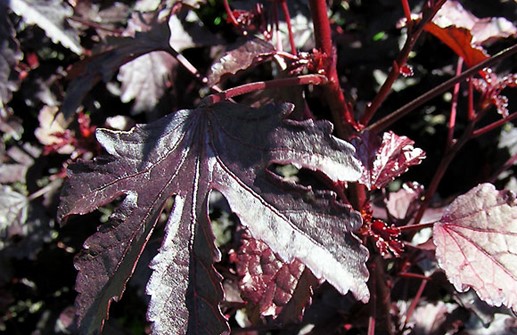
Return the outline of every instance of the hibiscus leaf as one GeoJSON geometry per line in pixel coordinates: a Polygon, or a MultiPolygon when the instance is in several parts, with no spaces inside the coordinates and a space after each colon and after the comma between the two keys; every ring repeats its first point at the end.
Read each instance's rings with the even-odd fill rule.
{"type": "Polygon", "coordinates": [[[352,143],[357,149],[357,154],[364,168],[362,174],[360,181],[370,189],[379,189],[385,186],[395,178],[407,171],[410,166],[417,165],[425,158],[425,152],[422,150],[413,146],[414,141],[404,136],[399,136],[390,131],[384,133],[381,139],[374,134],[369,132],[364,132],[353,140],[352,143]]]}
{"type": "Polygon", "coordinates": [[[19,85],[19,75],[16,69],[18,62],[23,58],[19,48],[19,44],[15,36],[15,31],[9,19],[6,5],[4,3],[0,3],[0,84],[0,112],[10,100],[13,92],[17,90],[19,85]]]}
{"type": "Polygon", "coordinates": [[[121,101],[128,102],[134,99],[135,103],[132,108],[132,114],[137,114],[141,112],[149,112],[154,109],[168,88],[173,85],[170,79],[173,67],[175,67],[177,63],[174,57],[169,53],[162,51],[155,51],[143,55],[121,66],[117,79],[121,81],[121,101]]]}
{"type": "Polygon", "coordinates": [[[241,244],[236,255],[236,272],[241,278],[239,284],[242,292],[241,294],[245,300],[252,302],[257,305],[259,311],[262,316],[271,316],[275,318],[284,311],[285,307],[292,305],[289,315],[294,318],[301,317],[304,309],[310,301],[312,288],[317,282],[298,285],[306,269],[303,263],[296,259],[289,263],[284,263],[265,243],[253,238],[248,233],[243,232],[241,238],[241,244]],[[300,297],[299,302],[294,299],[295,290],[299,287],[306,286],[299,290],[307,293],[298,292],[300,297]]]}
{"type": "Polygon", "coordinates": [[[35,24],[45,31],[47,35],[52,41],[61,43],[65,47],[79,55],[83,54],[83,49],[80,44],[78,33],[65,20],[72,16],[73,12],[72,8],[62,1],[54,0],[10,0],[8,2],[13,12],[22,17],[30,24],[35,24]]]}
{"type": "Polygon", "coordinates": [[[434,226],[433,236],[436,247],[436,254],[440,267],[444,269],[449,279],[458,291],[466,291],[469,287],[473,288],[481,299],[492,305],[497,306],[502,304],[517,311],[517,249],[517,202],[513,193],[509,191],[497,191],[492,184],[481,184],[454,200],[446,210],[441,219],[434,226]]]}
{"type": "Polygon", "coordinates": [[[207,216],[207,201],[210,190],[216,189],[226,197],[232,209],[253,237],[263,241],[287,263],[297,258],[319,278],[327,280],[344,294],[350,291],[359,299],[366,301],[369,297],[366,281],[369,275],[364,264],[369,252],[352,233],[362,225],[360,214],[338,200],[332,191],[314,191],[309,187],[286,182],[267,168],[274,164],[291,164],[326,175],[328,179],[337,183],[357,180],[360,175],[360,164],[354,157],[354,148],[347,143],[331,136],[332,126],[328,121],[297,121],[285,119],[292,109],[291,104],[271,105],[256,109],[236,104],[224,103],[191,110],[182,110],[147,125],[139,125],[127,132],[98,129],[97,138],[109,154],[92,162],[75,164],[71,169],[72,176],[64,188],[58,217],[62,220],[74,214],[84,214],[125,195],[109,225],[104,226],[85,242],[85,248],[76,264],[79,271],[76,287],[79,293],[77,300],[78,320],[82,333],[94,333],[101,327],[112,299],[119,299],[167,199],[174,197],[174,207],[166,227],[166,236],[152,266],[154,272],[148,284],[148,293],[152,295],[148,315],[153,324],[155,334],[183,334],[188,324],[187,334],[224,333],[228,327],[217,305],[222,299],[222,287],[213,265],[220,257],[215,247],[207,216]]]}
{"type": "Polygon", "coordinates": [[[433,22],[440,27],[444,28],[450,26],[460,27],[469,30],[472,36],[471,44],[478,45],[485,45],[497,40],[506,38],[517,35],[517,29],[512,22],[503,17],[494,17],[478,18],[463,7],[461,3],[457,1],[451,0],[444,3],[433,19],[433,22]]]}
{"type": "Polygon", "coordinates": [[[208,85],[212,86],[220,82],[223,77],[231,74],[235,74],[240,71],[246,70],[272,58],[275,52],[274,46],[267,42],[256,37],[255,37],[239,42],[230,48],[222,57],[212,64],[208,76],[208,85]]]}

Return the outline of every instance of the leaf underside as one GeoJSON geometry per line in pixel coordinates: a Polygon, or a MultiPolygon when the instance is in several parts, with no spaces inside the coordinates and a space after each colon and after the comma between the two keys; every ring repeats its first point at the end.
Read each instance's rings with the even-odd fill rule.
{"type": "Polygon", "coordinates": [[[449,279],[458,291],[465,291],[469,288],[473,288],[481,299],[492,305],[499,306],[503,304],[517,311],[517,243],[517,202],[513,193],[509,191],[497,191],[492,184],[481,184],[453,201],[440,220],[434,226],[433,240],[436,246],[436,254],[439,264],[445,271],[449,279]]]}
{"type": "MultiPolygon", "coordinates": [[[[258,306],[258,312],[263,316],[271,316],[275,318],[288,315],[293,323],[301,319],[305,308],[310,302],[313,287],[319,283],[300,261],[296,259],[289,263],[285,263],[264,243],[251,237],[244,231],[240,238],[241,244],[236,255],[236,272],[241,278],[239,284],[244,299],[258,306]]],[[[279,322],[286,322],[285,318],[279,322]]]]}
{"type": "Polygon", "coordinates": [[[366,284],[368,274],[365,264],[369,252],[352,233],[362,225],[360,214],[338,200],[332,191],[314,191],[309,187],[284,181],[267,168],[273,164],[290,164],[325,175],[334,182],[354,181],[360,177],[360,163],[354,158],[352,145],[331,136],[332,126],[328,121],[293,121],[286,118],[292,109],[290,104],[270,105],[257,109],[237,104],[223,103],[193,110],[182,110],[147,125],[138,125],[130,131],[97,130],[97,138],[108,154],[90,162],[77,164],[71,167],[71,176],[63,191],[59,215],[61,221],[74,214],[84,214],[124,196],[110,223],[102,227],[84,243],[85,249],[77,259],[76,266],[79,271],[76,284],[78,323],[82,334],[96,333],[101,328],[112,300],[120,297],[140,255],[148,240],[167,199],[174,198],[174,206],[167,223],[166,234],[159,253],[152,262],[153,273],[147,287],[151,300],[148,313],[155,334],[211,334],[229,332],[228,326],[217,304],[224,298],[220,278],[212,265],[221,257],[215,246],[207,215],[209,190],[215,189],[222,193],[251,235],[265,243],[287,263],[297,259],[310,269],[317,278],[327,280],[344,294],[350,291],[359,299],[365,301],[370,297],[366,284]]]}

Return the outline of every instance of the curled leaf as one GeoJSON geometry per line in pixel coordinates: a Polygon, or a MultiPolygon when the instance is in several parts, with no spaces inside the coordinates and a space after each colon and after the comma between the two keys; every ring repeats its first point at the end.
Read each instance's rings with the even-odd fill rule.
{"type": "Polygon", "coordinates": [[[391,181],[406,171],[410,166],[417,165],[425,158],[425,152],[421,149],[413,147],[414,141],[404,136],[399,136],[390,131],[384,133],[382,139],[378,138],[375,134],[367,132],[362,133],[360,136],[353,139],[352,143],[357,150],[357,155],[364,167],[359,181],[372,190],[381,188],[385,186],[391,181]]]}

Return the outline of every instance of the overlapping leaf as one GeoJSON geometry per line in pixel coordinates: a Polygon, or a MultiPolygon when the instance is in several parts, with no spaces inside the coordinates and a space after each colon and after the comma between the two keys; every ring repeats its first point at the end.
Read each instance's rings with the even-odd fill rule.
{"type": "Polygon", "coordinates": [[[151,111],[155,108],[168,87],[172,86],[171,77],[171,73],[173,68],[177,63],[172,55],[166,52],[160,51],[156,51],[141,56],[134,60],[128,63],[123,65],[120,69],[118,77],[122,84],[121,91],[121,101],[128,102],[134,99],[135,103],[132,108],[132,112],[135,114],[140,112],[151,111]]]}
{"type": "Polygon", "coordinates": [[[366,301],[370,295],[365,283],[368,274],[364,263],[369,253],[351,233],[361,225],[361,216],[342,203],[329,191],[313,191],[310,187],[289,183],[267,169],[270,164],[291,164],[324,174],[334,182],[358,180],[361,167],[354,157],[352,145],[331,136],[331,123],[324,122],[284,120],[292,105],[269,105],[260,109],[253,109],[241,105],[225,103],[218,105],[177,112],[149,125],[140,125],[128,132],[99,130],[97,138],[110,155],[94,162],[73,166],[70,180],[63,193],[59,216],[64,219],[73,214],[84,214],[120,197],[125,196],[111,223],[85,242],[85,250],[75,263],[79,271],[76,288],[79,293],[77,303],[80,327],[83,333],[95,332],[102,324],[111,300],[119,297],[167,199],[174,196],[174,207],[168,222],[164,242],[152,265],[154,272],[147,286],[151,299],[148,315],[157,334],[205,334],[226,332],[227,326],[216,304],[222,299],[221,284],[212,264],[218,259],[207,215],[207,202],[209,191],[214,188],[221,192],[252,236],[263,241],[287,263],[297,258],[318,277],[327,280],[342,293],[353,292],[358,299],[366,301]]]}
{"type": "Polygon", "coordinates": [[[313,286],[319,284],[305,267],[303,263],[296,259],[289,263],[284,262],[264,243],[251,237],[247,233],[243,233],[241,239],[241,246],[237,252],[236,263],[237,274],[241,276],[240,285],[243,298],[257,305],[261,315],[277,317],[282,313],[286,315],[285,310],[290,309],[288,314],[295,321],[303,315],[303,311],[310,301],[313,286]]]}
{"type": "Polygon", "coordinates": [[[454,26],[464,28],[470,31],[472,35],[472,44],[479,45],[483,45],[498,39],[506,38],[517,35],[517,29],[513,23],[503,17],[494,17],[478,18],[463,7],[459,1],[451,0],[445,2],[433,19],[433,22],[440,27],[444,28],[448,26],[454,26]]]}
{"type": "Polygon", "coordinates": [[[235,74],[239,71],[245,70],[257,65],[269,59],[274,55],[275,50],[273,45],[258,38],[253,38],[240,42],[235,46],[231,47],[222,57],[212,64],[208,77],[208,85],[211,86],[217,84],[225,75],[235,74]]]}
{"type": "MultiPolygon", "coordinates": [[[[66,118],[74,114],[88,92],[100,81],[109,82],[119,68],[125,64],[134,62],[129,68],[134,68],[144,62],[148,62],[152,59],[156,59],[155,54],[146,58],[137,59],[142,56],[157,51],[164,51],[173,54],[172,50],[181,51],[187,48],[196,46],[201,41],[216,41],[203,27],[198,24],[189,25],[188,29],[183,28],[183,22],[175,15],[170,16],[169,20],[161,21],[154,15],[145,15],[141,13],[135,13],[125,33],[126,36],[110,39],[110,45],[102,52],[75,64],[69,72],[70,82],[61,110],[66,118]]],[[[144,102],[144,97],[151,92],[141,92],[142,85],[153,81],[149,78],[144,79],[141,75],[138,80],[126,74],[122,73],[120,78],[123,83],[123,100],[127,101],[135,97],[137,104],[141,104],[141,108],[149,108],[149,105],[157,101],[156,96],[164,91],[169,81],[162,79],[171,68],[171,58],[161,58],[160,63],[161,67],[153,84],[159,83],[161,87],[155,87],[153,94],[155,98],[144,102]],[[136,90],[140,92],[139,96],[135,94],[136,90]]]]}
{"type": "Polygon", "coordinates": [[[20,226],[24,224],[27,218],[29,201],[25,196],[13,190],[8,186],[0,186],[0,238],[0,248],[2,250],[4,237],[8,228],[15,225],[20,226]]]}
{"type": "Polygon", "coordinates": [[[492,305],[499,306],[503,304],[517,311],[517,244],[517,202],[514,194],[509,191],[497,191],[492,184],[481,184],[463,195],[455,199],[447,209],[439,222],[435,223],[433,236],[436,247],[436,255],[440,265],[445,271],[449,279],[458,291],[465,291],[472,287],[481,299],[492,305]]]}
{"type": "Polygon", "coordinates": [[[60,43],[65,47],[77,54],[82,54],[83,50],[79,42],[79,37],[77,33],[65,20],[72,15],[74,10],[64,2],[57,0],[48,1],[40,0],[10,0],[8,2],[12,10],[18,15],[24,18],[30,24],[35,24],[45,31],[47,35],[56,43],[60,43]]]}
{"type": "Polygon", "coordinates": [[[383,134],[382,140],[374,134],[367,132],[363,133],[352,141],[357,150],[357,155],[363,166],[363,170],[360,181],[370,189],[378,189],[384,187],[392,180],[406,171],[410,166],[417,165],[425,158],[425,152],[422,150],[413,146],[414,141],[404,136],[399,136],[390,131],[383,134]]]}
{"type": "Polygon", "coordinates": [[[22,55],[19,49],[18,43],[15,37],[15,32],[7,15],[7,7],[4,3],[0,2],[0,113],[4,108],[4,106],[11,98],[13,91],[17,90],[19,82],[18,74],[16,70],[16,66],[21,59],[22,55]]]}
{"type": "Polygon", "coordinates": [[[500,17],[484,18],[482,19],[478,18],[463,8],[460,2],[456,1],[446,1],[432,21],[425,26],[426,30],[435,36],[452,49],[457,55],[464,59],[467,66],[473,66],[487,59],[487,54],[481,45],[489,43],[495,40],[517,35],[517,29],[511,22],[504,18],[500,17]]]}

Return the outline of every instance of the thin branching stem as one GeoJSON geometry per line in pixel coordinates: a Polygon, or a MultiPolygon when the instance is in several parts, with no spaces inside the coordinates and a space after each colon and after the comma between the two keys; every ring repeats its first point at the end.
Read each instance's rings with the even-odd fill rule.
{"type": "Polygon", "coordinates": [[[503,165],[494,172],[492,176],[488,181],[488,182],[493,183],[495,182],[500,174],[509,169],[514,165],[517,163],[517,154],[515,154],[509,158],[503,165]]]}
{"type": "Polygon", "coordinates": [[[513,120],[517,119],[517,110],[506,117],[501,119],[481,128],[475,130],[472,135],[473,138],[476,137],[480,136],[486,133],[496,129],[513,120]]]}
{"type": "MultiPolygon", "coordinates": [[[[454,86],[452,95],[451,108],[448,125],[448,133],[446,145],[448,145],[453,142],[454,133],[456,121],[458,103],[458,99],[460,88],[460,82],[457,82],[454,86]]],[[[456,76],[460,76],[463,64],[463,59],[459,57],[457,64],[456,72],[456,76]]]]}
{"type": "Polygon", "coordinates": [[[417,231],[421,230],[425,228],[432,228],[435,223],[436,222],[430,222],[426,223],[412,224],[409,225],[397,227],[400,231],[401,233],[404,232],[408,232],[417,231]]]}
{"type": "Polygon", "coordinates": [[[355,127],[356,122],[354,118],[339,84],[339,80],[336,67],[336,57],[332,42],[330,22],[328,17],[326,0],[310,0],[309,2],[313,21],[316,47],[329,57],[329,61],[325,69],[325,73],[328,78],[328,84],[323,87],[324,98],[329,105],[337,134],[340,138],[347,139],[353,131],[353,127],[355,127]]]}
{"type": "Polygon", "coordinates": [[[295,55],[297,54],[296,45],[294,39],[291,21],[291,19],[288,6],[286,0],[280,0],[280,4],[286,21],[289,39],[289,41],[291,49],[291,53],[295,55]]]}
{"type": "Polygon", "coordinates": [[[410,53],[413,50],[414,46],[424,30],[425,25],[434,17],[436,13],[441,7],[446,0],[440,0],[431,8],[424,10],[423,17],[415,26],[414,24],[415,29],[411,31],[408,28],[408,36],[402,49],[396,59],[385,81],[371,103],[366,109],[360,121],[361,125],[366,126],[371,120],[377,111],[388,96],[395,81],[400,75],[400,68],[406,64],[410,53]]]}
{"type": "Polygon", "coordinates": [[[429,280],[425,279],[421,281],[421,282],[418,290],[407,311],[404,322],[404,327],[402,328],[406,328],[407,324],[407,323],[411,318],[411,317],[414,312],[426,286],[428,281],[429,280]]]}
{"type": "Polygon", "coordinates": [[[233,12],[230,7],[228,1],[229,0],[223,0],[224,7],[229,21],[236,27],[239,27],[239,22],[238,22],[233,14],[233,12]]]}
{"type": "Polygon", "coordinates": [[[367,131],[380,132],[390,126],[395,122],[407,114],[415,110],[433,98],[445,92],[455,85],[458,82],[460,82],[473,75],[484,68],[489,67],[501,60],[509,57],[517,53],[517,44],[502,51],[482,62],[468,69],[458,76],[456,76],[448,80],[422,95],[416,99],[410,102],[383,118],[365,128],[367,131]]]}
{"type": "Polygon", "coordinates": [[[420,207],[415,217],[415,224],[418,224],[421,220],[425,212],[428,207],[433,196],[436,192],[441,181],[445,173],[453,159],[462,147],[471,139],[474,128],[476,123],[473,121],[468,124],[468,125],[461,137],[456,141],[450,144],[446,149],[431,181],[429,186],[426,191],[420,207]]]}
{"type": "Polygon", "coordinates": [[[468,87],[468,111],[467,109],[468,115],[468,120],[473,121],[476,119],[476,114],[474,104],[474,92],[472,76],[467,79],[468,87]]]}
{"type": "Polygon", "coordinates": [[[246,84],[225,90],[219,93],[213,94],[205,98],[204,102],[208,104],[214,104],[224,100],[228,100],[234,97],[253,92],[266,89],[295,86],[312,85],[323,85],[327,83],[327,79],[324,75],[310,74],[290,78],[276,79],[268,81],[262,81],[246,84]]]}

